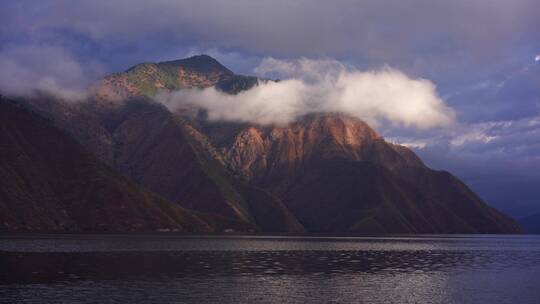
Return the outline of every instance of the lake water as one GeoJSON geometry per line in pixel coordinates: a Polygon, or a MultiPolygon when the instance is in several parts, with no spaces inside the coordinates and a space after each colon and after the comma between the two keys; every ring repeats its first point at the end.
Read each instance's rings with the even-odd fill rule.
{"type": "Polygon", "coordinates": [[[540,236],[455,236],[323,237],[191,237],[167,235],[4,235],[0,239],[0,303],[283,303],[532,303],[540,304],[540,236]]]}

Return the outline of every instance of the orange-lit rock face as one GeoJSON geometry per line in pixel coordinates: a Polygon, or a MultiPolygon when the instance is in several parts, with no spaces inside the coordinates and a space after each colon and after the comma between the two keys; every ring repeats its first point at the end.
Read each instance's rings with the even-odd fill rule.
{"type": "Polygon", "coordinates": [[[387,143],[371,128],[365,123],[357,119],[338,114],[319,114],[306,117],[299,121],[285,126],[251,126],[241,131],[235,138],[233,143],[226,149],[225,157],[238,171],[249,177],[266,174],[278,168],[284,168],[291,173],[301,165],[314,159],[341,159],[359,161],[373,161],[391,168],[408,164],[412,165],[423,166],[420,160],[406,147],[394,145],[387,143]]]}

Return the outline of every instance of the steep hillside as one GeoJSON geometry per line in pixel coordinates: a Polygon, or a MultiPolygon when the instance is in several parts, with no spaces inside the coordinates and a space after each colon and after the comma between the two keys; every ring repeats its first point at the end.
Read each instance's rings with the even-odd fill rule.
{"type": "MultiPolygon", "coordinates": [[[[269,230],[262,222],[258,221],[252,211],[257,205],[266,204],[267,200],[250,199],[244,193],[244,187],[239,187],[241,183],[229,175],[221,158],[207,142],[206,137],[195,130],[184,120],[173,115],[164,108],[156,104],[132,101],[114,113],[109,113],[107,124],[113,136],[115,145],[115,167],[141,184],[171,200],[179,202],[188,208],[207,213],[213,213],[232,218],[257,226],[264,230],[269,230]]],[[[277,231],[303,231],[291,214],[284,215],[285,221],[279,221],[283,226],[277,231]]],[[[278,200],[275,204],[281,204],[278,200]]]]}
{"type": "Polygon", "coordinates": [[[515,221],[488,206],[457,178],[446,172],[435,171],[427,168],[413,152],[405,147],[387,143],[372,129],[362,121],[339,114],[319,114],[308,116],[287,126],[247,126],[228,142],[221,141],[223,154],[227,162],[232,165],[233,169],[256,185],[269,191],[281,199],[309,231],[326,232],[394,232],[481,233],[517,233],[521,230],[515,221]]]}
{"type": "Polygon", "coordinates": [[[205,232],[212,231],[211,227],[198,216],[143,189],[114,172],[87,152],[72,138],[52,125],[49,121],[9,101],[1,99],[0,107],[0,230],[18,231],[55,230],[82,231],[154,231],[158,229],[205,232]]]}
{"type": "Polygon", "coordinates": [[[101,157],[116,170],[156,193],[187,208],[224,220],[227,224],[215,222],[217,226],[225,229],[285,232],[304,232],[303,228],[280,200],[261,189],[257,189],[236,178],[230,174],[222,157],[208,142],[206,136],[197,131],[188,121],[169,112],[165,107],[140,97],[113,105],[92,101],[79,105],[61,104],[52,100],[34,100],[30,102],[34,108],[51,118],[68,131],[86,147],[101,157]],[[261,210],[271,210],[276,213],[276,217],[266,218],[261,216],[261,210]]]}

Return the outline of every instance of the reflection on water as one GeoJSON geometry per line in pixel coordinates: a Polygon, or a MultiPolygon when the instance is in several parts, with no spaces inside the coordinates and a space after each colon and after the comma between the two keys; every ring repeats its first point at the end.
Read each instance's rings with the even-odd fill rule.
{"type": "Polygon", "coordinates": [[[209,237],[190,238],[175,236],[6,236],[0,239],[0,303],[136,303],[140,302],[163,303],[422,303],[540,303],[540,237],[405,237],[359,238],[209,237]]]}

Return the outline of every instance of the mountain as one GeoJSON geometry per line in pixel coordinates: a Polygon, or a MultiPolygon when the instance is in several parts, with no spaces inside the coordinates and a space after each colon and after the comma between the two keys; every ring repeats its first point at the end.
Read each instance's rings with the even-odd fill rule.
{"type": "Polygon", "coordinates": [[[388,143],[364,122],[341,114],[320,114],[307,116],[286,126],[247,126],[228,142],[222,142],[223,155],[236,171],[256,185],[272,193],[282,200],[308,231],[321,232],[425,233],[494,233],[519,232],[520,228],[513,220],[487,205],[458,179],[447,172],[430,170],[409,148],[388,143]]]}
{"type": "Polygon", "coordinates": [[[538,213],[521,219],[520,218],[519,222],[527,233],[538,234],[540,234],[540,213],[538,213]]]}
{"type": "Polygon", "coordinates": [[[124,72],[120,73],[116,73],[106,77],[94,88],[96,96],[100,99],[107,100],[123,99],[136,96],[140,96],[153,97],[159,89],[176,90],[190,88],[201,88],[214,86],[226,92],[233,93],[249,88],[256,84],[258,80],[256,77],[236,75],[213,58],[206,55],[199,55],[184,59],[155,63],[142,63],[130,68],[124,72]]]}
{"type": "Polygon", "coordinates": [[[363,121],[339,113],[311,114],[287,125],[266,125],[206,120],[203,110],[192,116],[193,111],[172,112],[152,100],[158,89],[176,90],[214,86],[227,93],[234,94],[258,84],[260,80],[255,77],[237,75],[209,56],[202,55],[175,61],[139,64],[125,72],[108,76],[94,88],[95,97],[84,103],[67,103],[44,97],[27,102],[34,110],[51,119],[59,127],[67,131],[87,149],[116,171],[169,201],[196,212],[217,231],[229,230],[297,233],[301,232],[364,233],[521,233],[521,228],[514,220],[490,207],[457,178],[447,172],[431,170],[409,148],[388,143],[363,121]]]}
{"type": "Polygon", "coordinates": [[[112,170],[85,150],[75,140],[43,118],[5,99],[0,99],[0,185],[0,230],[19,231],[66,231],[154,231],[160,229],[165,229],[189,232],[211,232],[213,228],[196,214],[166,200],[140,187],[112,170]]]}
{"type": "Polygon", "coordinates": [[[251,186],[233,178],[226,169],[220,155],[215,152],[205,136],[192,127],[186,120],[174,115],[160,105],[142,100],[132,100],[132,101],[105,114],[101,114],[113,141],[115,156],[113,162],[115,167],[122,173],[131,177],[137,182],[173,201],[177,202],[188,208],[205,213],[223,216],[233,220],[252,225],[257,229],[265,231],[279,231],[302,232],[303,228],[280,202],[262,189],[255,189],[251,186]],[[274,218],[270,225],[280,225],[279,230],[267,226],[265,217],[259,214],[261,208],[274,210],[280,215],[274,218]],[[254,198],[253,192],[259,193],[254,198]]]}

